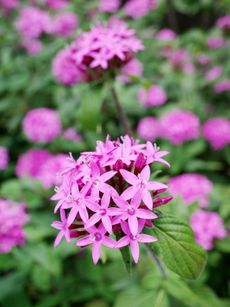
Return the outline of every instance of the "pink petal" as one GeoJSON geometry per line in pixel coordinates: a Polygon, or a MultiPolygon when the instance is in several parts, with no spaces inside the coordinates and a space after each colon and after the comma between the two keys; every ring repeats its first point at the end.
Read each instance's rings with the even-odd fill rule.
{"type": "Polygon", "coordinates": [[[111,216],[116,216],[124,214],[123,213],[123,211],[119,208],[108,208],[107,211],[108,215],[111,216]]]}
{"type": "Polygon", "coordinates": [[[129,200],[130,199],[134,196],[136,192],[136,188],[132,186],[130,187],[128,187],[121,195],[122,198],[126,200],[129,200]]]}
{"type": "Polygon", "coordinates": [[[94,264],[96,264],[98,261],[100,257],[101,247],[101,243],[97,243],[99,242],[95,243],[94,242],[92,249],[92,256],[94,264]]]}
{"type": "Polygon", "coordinates": [[[139,218],[146,219],[153,219],[157,218],[157,215],[152,212],[152,211],[144,209],[137,209],[137,215],[139,218]]]}
{"type": "Polygon", "coordinates": [[[140,174],[141,174],[141,176],[144,180],[148,181],[150,177],[150,168],[147,164],[147,166],[145,166],[143,170],[142,170],[140,174]]]}
{"type": "Polygon", "coordinates": [[[103,216],[102,218],[102,222],[106,230],[110,233],[112,233],[112,224],[110,219],[109,216],[103,216]]]}
{"type": "Polygon", "coordinates": [[[130,204],[131,204],[132,207],[138,208],[140,204],[142,199],[142,195],[141,191],[138,191],[133,197],[130,204]]]}
{"type": "Polygon", "coordinates": [[[130,230],[127,222],[126,222],[122,220],[121,219],[120,223],[122,230],[125,234],[130,235],[130,230]]]}
{"type": "Polygon", "coordinates": [[[85,200],[85,203],[86,205],[91,211],[96,212],[100,209],[100,206],[95,202],[91,200],[85,200]]]}
{"type": "Polygon", "coordinates": [[[139,252],[140,254],[138,242],[135,240],[131,240],[130,243],[130,247],[131,253],[133,257],[135,263],[137,263],[139,258],[139,252]]]}
{"type": "Polygon", "coordinates": [[[155,190],[166,189],[168,188],[167,185],[157,182],[151,181],[153,182],[148,182],[147,187],[148,190],[155,190]]]}
{"type": "Polygon", "coordinates": [[[112,178],[117,172],[115,171],[108,171],[108,172],[100,176],[100,179],[104,182],[105,182],[112,178]]]}
{"type": "Polygon", "coordinates": [[[76,206],[72,208],[69,214],[68,219],[67,221],[68,225],[71,225],[76,218],[77,214],[78,214],[79,208],[80,207],[76,206]]]}
{"type": "Polygon", "coordinates": [[[149,243],[153,242],[158,241],[158,239],[149,235],[144,234],[140,234],[138,237],[138,241],[144,243],[149,243]]]}
{"type": "Polygon", "coordinates": [[[96,224],[100,219],[101,218],[99,214],[95,213],[97,214],[95,214],[91,217],[90,218],[86,223],[85,226],[85,228],[89,228],[96,224]]]}
{"type": "Polygon", "coordinates": [[[128,183],[132,185],[136,185],[138,181],[137,177],[132,173],[126,170],[122,169],[121,171],[120,169],[120,172],[122,176],[128,183]]]}
{"type": "Polygon", "coordinates": [[[59,244],[61,240],[64,235],[63,231],[60,231],[56,237],[54,244],[55,249],[59,244]]]}
{"type": "Polygon", "coordinates": [[[129,239],[127,236],[125,236],[119,240],[116,245],[116,248],[121,248],[125,246],[129,245],[130,240],[129,239]]]}
{"type": "Polygon", "coordinates": [[[116,241],[109,237],[105,236],[104,236],[103,240],[103,244],[107,247],[111,248],[115,248],[116,242],[116,241]]]}
{"type": "Polygon", "coordinates": [[[113,196],[112,197],[113,199],[116,204],[119,208],[125,208],[129,205],[126,200],[122,199],[121,197],[113,196]]]}
{"type": "Polygon", "coordinates": [[[50,225],[53,227],[57,229],[62,229],[62,223],[59,221],[55,221],[50,225]]]}
{"type": "Polygon", "coordinates": [[[79,212],[81,219],[84,221],[82,222],[87,222],[88,218],[88,212],[86,208],[87,207],[81,207],[79,208],[79,212]]]}
{"type": "Polygon", "coordinates": [[[87,237],[84,237],[78,240],[76,244],[77,246],[82,247],[89,245],[93,242],[91,241],[89,236],[85,236],[87,237]]]}
{"type": "Polygon", "coordinates": [[[102,197],[101,204],[103,208],[108,208],[110,203],[110,193],[107,191],[102,197]]]}
{"type": "Polygon", "coordinates": [[[128,221],[129,226],[130,230],[133,235],[136,235],[138,230],[138,221],[136,217],[137,216],[129,216],[128,221]]]}
{"type": "Polygon", "coordinates": [[[153,206],[153,202],[150,192],[146,191],[148,190],[143,190],[142,193],[142,197],[143,201],[147,207],[151,210],[152,210],[153,206]]]}
{"type": "Polygon", "coordinates": [[[96,163],[91,163],[90,167],[91,173],[93,177],[96,177],[100,176],[100,169],[97,165],[96,163]]]}

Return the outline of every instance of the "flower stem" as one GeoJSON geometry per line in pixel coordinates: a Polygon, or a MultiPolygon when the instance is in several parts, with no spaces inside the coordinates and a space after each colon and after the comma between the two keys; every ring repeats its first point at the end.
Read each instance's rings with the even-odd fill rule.
{"type": "Polygon", "coordinates": [[[156,264],[163,277],[167,277],[167,274],[163,265],[162,262],[158,256],[145,245],[144,245],[147,252],[150,257],[156,264]]]}
{"type": "Polygon", "coordinates": [[[116,91],[113,85],[111,88],[111,91],[115,105],[119,118],[120,122],[125,134],[132,136],[132,132],[126,115],[122,107],[120,102],[116,91]]]}

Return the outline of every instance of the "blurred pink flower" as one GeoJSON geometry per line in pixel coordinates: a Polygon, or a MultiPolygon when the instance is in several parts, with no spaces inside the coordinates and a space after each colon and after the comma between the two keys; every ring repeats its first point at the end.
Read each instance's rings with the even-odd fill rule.
{"type": "Polygon", "coordinates": [[[230,91],[230,80],[224,79],[226,80],[222,80],[215,84],[214,87],[214,91],[217,93],[221,93],[226,91],[230,91]]]}
{"type": "Polygon", "coordinates": [[[206,207],[208,204],[208,197],[212,190],[213,186],[211,181],[206,177],[202,175],[194,173],[187,173],[177,176],[171,178],[168,183],[170,192],[173,195],[177,195],[181,196],[183,200],[186,205],[190,205],[195,202],[198,202],[199,206],[202,207],[206,207]]]}
{"type": "Polygon", "coordinates": [[[169,112],[165,114],[160,118],[161,136],[162,137],[169,140],[172,144],[177,145],[178,145],[186,141],[193,140],[198,138],[199,134],[200,125],[198,117],[191,112],[182,110],[181,109],[177,109],[169,112]]]}
{"type": "Polygon", "coordinates": [[[227,234],[226,233],[223,222],[221,218],[216,212],[199,210],[192,215],[190,219],[190,224],[194,232],[197,243],[207,250],[211,250],[214,246],[214,240],[217,239],[221,240],[225,238],[227,234]]]}
{"type": "Polygon", "coordinates": [[[221,149],[230,144],[230,122],[228,119],[224,118],[212,118],[205,122],[204,126],[203,127],[203,135],[204,137],[210,144],[215,150],[217,150],[221,149]]]}
{"type": "Polygon", "coordinates": [[[159,137],[160,133],[160,128],[158,120],[154,117],[150,116],[142,118],[140,121],[139,121],[137,129],[137,133],[143,140],[148,141],[155,141],[155,139],[159,137]]]}
{"type": "Polygon", "coordinates": [[[6,169],[9,163],[9,156],[8,149],[6,147],[0,146],[0,170],[2,170],[6,169]]]}
{"type": "Polygon", "coordinates": [[[0,7],[1,9],[1,5],[6,11],[8,11],[17,7],[20,2],[20,0],[0,0],[0,7]]]}
{"type": "Polygon", "coordinates": [[[68,0],[46,0],[46,5],[51,8],[57,10],[64,8],[70,1],[68,0]]]}
{"type": "Polygon", "coordinates": [[[159,106],[165,104],[166,100],[167,100],[167,96],[165,91],[161,86],[157,85],[152,85],[148,90],[144,89],[140,89],[138,93],[138,98],[142,105],[143,105],[146,107],[159,106]]]}
{"type": "Polygon", "coordinates": [[[32,56],[37,54],[41,52],[43,47],[43,46],[40,40],[36,38],[24,38],[21,42],[21,46],[26,49],[28,54],[32,56]]]}
{"type": "Polygon", "coordinates": [[[190,55],[186,49],[184,49],[180,48],[182,49],[177,49],[173,50],[169,49],[165,49],[163,55],[164,57],[168,58],[171,64],[175,70],[178,70],[188,74],[193,74],[195,69],[193,63],[192,64],[190,55]]]}
{"type": "Polygon", "coordinates": [[[218,27],[225,31],[229,31],[230,29],[230,15],[228,15],[218,18],[217,23],[216,23],[218,27]]]}
{"type": "Polygon", "coordinates": [[[141,77],[143,72],[143,65],[138,59],[134,58],[128,62],[128,63],[123,66],[121,70],[121,74],[118,76],[118,80],[123,83],[127,83],[131,82],[131,80],[129,76],[141,77]]]}
{"type": "Polygon", "coordinates": [[[203,53],[199,53],[196,57],[197,60],[200,65],[204,65],[204,66],[209,64],[211,61],[211,60],[207,55],[203,53]]]}
{"type": "Polygon", "coordinates": [[[207,46],[212,49],[216,49],[219,48],[224,47],[226,46],[226,42],[224,38],[222,37],[210,37],[207,42],[207,46]]]}
{"type": "Polygon", "coordinates": [[[78,25],[78,19],[77,15],[71,12],[63,12],[63,13],[54,18],[54,19],[52,22],[52,33],[58,36],[60,36],[67,37],[72,35],[73,31],[78,25]]]}
{"type": "Polygon", "coordinates": [[[156,38],[161,41],[170,42],[175,40],[177,36],[175,32],[172,30],[167,28],[163,28],[165,29],[162,29],[157,33],[156,38]]]}
{"type": "Polygon", "coordinates": [[[220,66],[214,66],[214,67],[208,70],[205,75],[206,80],[211,81],[218,79],[222,74],[223,72],[223,68],[220,66]]]}
{"type": "Polygon", "coordinates": [[[82,136],[77,132],[76,131],[74,128],[69,128],[63,131],[63,137],[68,140],[71,140],[77,142],[81,142],[82,140],[82,136]]]}
{"type": "Polygon", "coordinates": [[[11,252],[12,248],[15,246],[22,246],[25,242],[25,234],[23,230],[23,225],[29,221],[29,216],[25,213],[26,208],[25,204],[21,203],[16,203],[10,200],[0,199],[0,253],[7,253],[11,252]]]}
{"type": "Polygon", "coordinates": [[[158,5],[157,0],[130,0],[125,4],[124,9],[124,10],[127,15],[128,16],[132,18],[140,18],[146,16],[149,12],[151,10],[156,9],[157,5],[158,5]]]}
{"type": "Polygon", "coordinates": [[[23,131],[29,140],[33,142],[42,142],[46,143],[50,142],[58,136],[61,132],[62,127],[60,119],[56,111],[46,108],[38,108],[30,111],[25,115],[23,122],[23,131]]]}
{"type": "Polygon", "coordinates": [[[114,13],[118,10],[121,3],[121,0],[100,0],[99,5],[99,10],[102,12],[114,13]]]}

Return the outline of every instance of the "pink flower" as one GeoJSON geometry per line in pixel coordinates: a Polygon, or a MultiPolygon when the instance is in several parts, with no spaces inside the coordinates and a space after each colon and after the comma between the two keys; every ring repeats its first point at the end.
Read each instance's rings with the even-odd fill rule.
{"type": "Polygon", "coordinates": [[[224,38],[220,37],[210,37],[207,42],[207,46],[212,49],[215,49],[220,48],[226,46],[226,42],[224,38]]]}
{"type": "Polygon", "coordinates": [[[130,0],[125,4],[124,9],[124,10],[127,15],[128,16],[132,18],[140,18],[146,16],[149,12],[151,10],[156,9],[157,5],[158,5],[157,0],[130,0]]]}
{"type": "Polygon", "coordinates": [[[213,186],[211,181],[206,177],[202,175],[194,173],[187,173],[178,176],[172,177],[169,181],[169,189],[171,193],[172,194],[181,196],[183,200],[186,205],[190,205],[195,202],[198,202],[199,206],[202,207],[206,207],[208,204],[208,197],[212,190],[213,186]]]}
{"type": "Polygon", "coordinates": [[[0,170],[2,170],[6,169],[9,163],[9,156],[8,149],[6,147],[0,146],[0,170]]]}
{"type": "Polygon", "coordinates": [[[212,81],[217,79],[222,75],[223,69],[221,66],[214,66],[214,67],[207,71],[205,75],[206,80],[208,81],[212,81]]]}
{"type": "Polygon", "coordinates": [[[101,12],[114,13],[117,11],[121,3],[121,1],[119,0],[100,0],[99,5],[99,9],[101,12]]]}
{"type": "Polygon", "coordinates": [[[210,144],[215,150],[217,150],[221,149],[230,144],[230,122],[228,119],[222,118],[214,118],[210,119],[204,124],[203,129],[203,135],[204,137],[210,144]]]}
{"type": "Polygon", "coordinates": [[[224,226],[223,222],[221,218],[216,212],[199,210],[192,215],[190,220],[190,224],[195,234],[195,236],[197,243],[207,250],[211,250],[214,246],[214,240],[217,239],[221,240],[225,238],[227,234],[224,228],[224,226]]]}
{"type": "Polygon", "coordinates": [[[230,29],[230,15],[228,15],[218,18],[217,22],[216,23],[218,27],[225,31],[229,31],[230,29]]]}
{"type": "Polygon", "coordinates": [[[160,128],[158,120],[156,118],[149,116],[147,117],[145,117],[139,121],[138,125],[137,130],[138,135],[144,140],[149,141],[153,141],[160,136],[160,128]]]}
{"type": "Polygon", "coordinates": [[[1,6],[7,11],[11,10],[17,7],[20,1],[18,0],[0,0],[0,8],[1,6]]]}
{"type": "Polygon", "coordinates": [[[179,109],[177,109],[169,112],[164,115],[160,118],[161,133],[161,137],[169,140],[172,144],[177,145],[178,145],[186,141],[193,140],[198,138],[199,134],[200,125],[198,117],[193,114],[193,113],[179,109]]]}
{"type": "Polygon", "coordinates": [[[201,53],[197,55],[196,58],[199,64],[204,66],[209,64],[211,61],[211,60],[206,54],[202,53],[201,53]]]}
{"type": "Polygon", "coordinates": [[[187,74],[193,74],[194,72],[194,66],[192,62],[189,54],[187,50],[185,49],[176,49],[174,50],[166,49],[166,53],[165,50],[163,56],[169,59],[169,60],[171,64],[175,70],[181,71],[187,74]]]}
{"type": "MultiPolygon", "coordinates": [[[[70,238],[77,238],[77,245],[82,247],[92,244],[93,248],[92,254],[94,263],[98,262],[100,255],[100,249],[102,245],[112,248],[119,248],[116,243],[110,236],[118,230],[121,241],[117,242],[122,246],[129,245],[133,253],[133,248],[134,244],[138,248],[138,242],[153,242],[157,240],[150,236],[145,236],[141,232],[145,224],[152,228],[152,222],[157,216],[152,210],[156,207],[167,204],[172,198],[168,196],[163,196],[159,195],[167,190],[167,186],[157,181],[150,181],[150,165],[157,162],[168,164],[163,158],[168,152],[161,151],[150,143],[144,144],[139,144],[127,135],[120,140],[112,141],[107,137],[106,142],[98,141],[96,150],[92,152],[83,152],[76,161],[71,156],[65,170],[62,171],[62,179],[59,185],[55,190],[55,194],[52,199],[58,202],[55,208],[55,212],[61,211],[61,222],[52,225],[60,230],[55,242],[55,247],[60,242],[61,238],[66,236],[68,242],[70,238]],[[122,231],[124,221],[128,222],[129,231],[122,231]],[[126,239],[128,234],[130,241],[126,239]],[[81,227],[81,231],[77,230],[81,227]]],[[[133,254],[134,260],[137,262],[137,254],[133,254]]]]}
{"type": "Polygon", "coordinates": [[[63,136],[66,140],[70,140],[74,141],[78,143],[82,141],[82,136],[77,132],[76,131],[74,128],[67,128],[67,129],[63,131],[63,136]]]}
{"type": "Polygon", "coordinates": [[[215,84],[214,87],[214,91],[217,93],[222,93],[226,91],[230,91],[230,80],[225,79],[227,80],[222,80],[215,84]]]}
{"type": "Polygon", "coordinates": [[[40,40],[36,38],[24,38],[21,43],[21,46],[26,49],[29,55],[33,56],[41,52],[43,47],[43,46],[40,40]]]}
{"type": "Polygon", "coordinates": [[[163,28],[165,29],[162,29],[158,32],[156,36],[158,40],[166,42],[170,42],[175,40],[177,35],[176,34],[173,30],[167,28],[163,28]]]}
{"type": "Polygon", "coordinates": [[[14,246],[22,246],[25,242],[25,234],[23,230],[23,225],[29,221],[29,216],[25,213],[26,206],[22,203],[16,203],[10,200],[0,199],[0,253],[9,253],[14,246]]]}
{"type": "Polygon", "coordinates": [[[70,85],[77,83],[83,79],[88,81],[97,79],[102,75],[104,70],[112,70],[123,67],[133,56],[137,52],[143,49],[143,46],[141,42],[135,35],[135,31],[128,29],[126,23],[113,19],[106,26],[100,25],[95,26],[91,31],[80,34],[78,38],[71,44],[70,48],[60,52],[53,62],[53,73],[60,83],[61,82],[70,85]],[[63,73],[65,77],[61,77],[63,73]]]}
{"type": "Polygon", "coordinates": [[[130,83],[131,81],[130,75],[132,78],[132,76],[137,77],[141,77],[143,72],[143,65],[138,59],[134,58],[128,62],[128,63],[123,66],[121,70],[121,74],[118,76],[118,80],[123,83],[130,83]]]}
{"type": "Polygon", "coordinates": [[[70,12],[65,12],[55,17],[55,18],[52,23],[52,33],[58,36],[60,36],[67,37],[72,35],[74,28],[75,30],[78,24],[78,18],[74,13],[70,12]]]}
{"type": "Polygon", "coordinates": [[[139,223],[138,227],[138,231],[136,235],[133,235],[131,232],[129,227],[127,223],[122,221],[121,223],[122,231],[124,232],[125,236],[123,237],[117,242],[116,247],[117,248],[121,248],[128,245],[130,246],[131,253],[133,257],[135,263],[137,263],[139,258],[139,252],[140,254],[139,248],[139,244],[137,243],[149,243],[156,242],[158,239],[149,235],[143,234],[141,232],[143,228],[143,223],[139,223]]]}
{"type": "Polygon", "coordinates": [[[46,0],[46,5],[51,8],[55,10],[58,10],[64,8],[69,2],[69,0],[46,0]]]}
{"type": "Polygon", "coordinates": [[[28,112],[24,118],[23,123],[23,131],[29,140],[33,142],[42,142],[46,143],[50,142],[58,136],[61,132],[62,127],[61,126],[61,122],[58,115],[54,110],[46,108],[38,108],[32,110],[28,112]]]}
{"type": "Polygon", "coordinates": [[[165,104],[167,97],[165,90],[161,87],[157,85],[152,85],[148,90],[144,89],[140,89],[138,94],[138,98],[142,104],[146,107],[159,106],[165,104]]]}

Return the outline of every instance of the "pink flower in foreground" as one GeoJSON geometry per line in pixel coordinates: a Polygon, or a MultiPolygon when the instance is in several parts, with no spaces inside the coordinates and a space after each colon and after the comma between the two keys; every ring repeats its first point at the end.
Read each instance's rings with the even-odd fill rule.
{"type": "Polygon", "coordinates": [[[136,18],[140,18],[146,16],[149,12],[151,10],[155,9],[157,6],[157,0],[130,0],[125,4],[124,9],[125,13],[130,17],[136,19],[136,18]]]}
{"type": "Polygon", "coordinates": [[[167,28],[163,28],[165,29],[162,29],[158,32],[156,36],[158,40],[166,42],[170,42],[175,40],[177,35],[176,34],[173,30],[167,28]]]}
{"type": "Polygon", "coordinates": [[[159,106],[165,104],[167,97],[166,93],[164,89],[158,85],[152,85],[148,90],[144,89],[140,89],[138,93],[138,99],[140,100],[141,104],[145,106],[146,107],[159,106]]]}
{"type": "Polygon", "coordinates": [[[121,1],[119,0],[100,0],[99,5],[99,10],[102,12],[115,13],[118,9],[121,3],[121,1]]]}
{"type": "Polygon", "coordinates": [[[61,122],[58,115],[54,110],[46,108],[38,108],[32,110],[28,112],[24,118],[23,123],[23,131],[29,140],[33,142],[43,142],[45,143],[50,142],[58,136],[61,132],[62,127],[61,126],[61,122]]]}
{"type": "Polygon", "coordinates": [[[217,23],[216,23],[218,27],[225,31],[229,31],[230,29],[230,15],[225,15],[227,16],[220,17],[217,21],[217,23]]]}
{"type": "Polygon", "coordinates": [[[158,120],[156,118],[149,116],[141,119],[138,124],[137,131],[138,134],[143,140],[148,141],[153,141],[160,136],[160,128],[158,120]]]}
{"type": "Polygon", "coordinates": [[[54,18],[52,25],[52,33],[58,36],[68,37],[68,36],[72,35],[74,28],[75,30],[78,24],[78,18],[74,13],[70,12],[65,12],[54,18]]]}
{"type": "Polygon", "coordinates": [[[214,85],[214,91],[217,93],[222,93],[228,91],[230,91],[230,80],[222,80],[220,81],[214,85]]]}
{"type": "Polygon", "coordinates": [[[55,222],[54,227],[59,229],[60,231],[55,241],[55,247],[63,236],[68,240],[71,238],[77,238],[76,244],[81,247],[91,245],[94,264],[100,259],[100,249],[102,245],[112,248],[121,248],[129,244],[135,262],[137,262],[139,257],[138,248],[138,242],[148,243],[156,241],[156,238],[142,234],[142,230],[145,224],[152,228],[152,222],[157,216],[153,211],[155,207],[166,204],[172,199],[171,196],[163,196],[159,195],[167,190],[167,186],[159,182],[150,180],[150,168],[151,164],[159,162],[169,165],[163,158],[168,152],[160,151],[158,147],[154,146],[150,143],[144,144],[139,144],[133,139],[127,136],[112,142],[108,136],[106,142],[98,141],[95,152],[83,152],[75,162],[72,156],[69,160],[69,164],[62,173],[62,180],[60,185],[55,189],[56,193],[51,199],[58,201],[54,212],[60,211],[61,217],[61,222],[55,222]],[[119,241],[117,242],[110,237],[113,233],[119,235],[119,241]]]}
{"type": "Polygon", "coordinates": [[[226,46],[226,42],[224,38],[220,37],[212,37],[210,38],[209,38],[207,42],[207,46],[212,49],[215,49],[220,48],[226,46]]]}
{"type": "Polygon", "coordinates": [[[0,199],[0,253],[9,253],[14,246],[22,246],[25,242],[25,234],[23,230],[23,225],[29,221],[29,217],[25,211],[25,205],[21,203],[16,203],[10,200],[0,199]]]}
{"type": "Polygon", "coordinates": [[[201,210],[196,212],[192,215],[190,220],[190,224],[194,232],[197,243],[207,250],[211,250],[214,246],[214,240],[217,239],[221,240],[225,238],[227,234],[226,233],[223,222],[221,218],[216,212],[212,212],[204,211],[201,210]]]}
{"type": "Polygon", "coordinates": [[[57,10],[64,8],[69,2],[69,0],[46,0],[46,5],[51,8],[57,10]]]}
{"type": "Polygon", "coordinates": [[[70,47],[59,53],[54,60],[53,65],[53,72],[58,81],[68,85],[72,85],[84,79],[88,81],[100,78],[103,74],[103,70],[115,70],[125,65],[133,56],[137,52],[143,49],[143,46],[141,42],[135,35],[135,31],[127,28],[127,24],[121,21],[113,19],[106,25],[97,25],[88,32],[84,32],[72,43],[70,47]],[[61,77],[63,72],[65,77],[61,77]],[[83,75],[86,78],[82,78],[83,75]]]}
{"type": "Polygon", "coordinates": [[[127,83],[131,82],[131,80],[130,76],[139,77],[141,77],[143,72],[143,65],[138,59],[134,58],[128,62],[128,63],[123,66],[121,70],[121,74],[118,76],[118,80],[123,83],[127,83]]]}
{"type": "Polygon", "coordinates": [[[204,137],[210,144],[215,150],[217,150],[221,149],[230,144],[230,122],[228,119],[222,118],[214,118],[210,119],[204,124],[203,129],[203,135],[204,137]]]}
{"type": "Polygon", "coordinates": [[[199,134],[200,125],[198,117],[191,112],[182,110],[180,109],[176,109],[178,110],[173,110],[165,114],[160,118],[161,136],[161,137],[169,140],[172,144],[177,145],[178,145],[186,141],[193,140],[198,138],[199,134]]]}
{"type": "Polygon", "coordinates": [[[223,72],[223,68],[220,66],[214,66],[214,67],[207,71],[205,75],[206,80],[211,81],[218,79],[222,74],[223,72]]]}
{"type": "Polygon", "coordinates": [[[169,189],[171,194],[181,196],[183,200],[186,205],[190,205],[195,202],[198,202],[199,206],[202,207],[206,207],[208,204],[208,197],[212,190],[213,186],[211,181],[206,177],[202,175],[194,173],[188,173],[173,177],[169,180],[169,189]]]}
{"type": "Polygon", "coordinates": [[[7,165],[8,167],[9,160],[9,156],[7,148],[6,148],[2,146],[0,146],[0,170],[2,170],[6,169],[7,165]]]}

